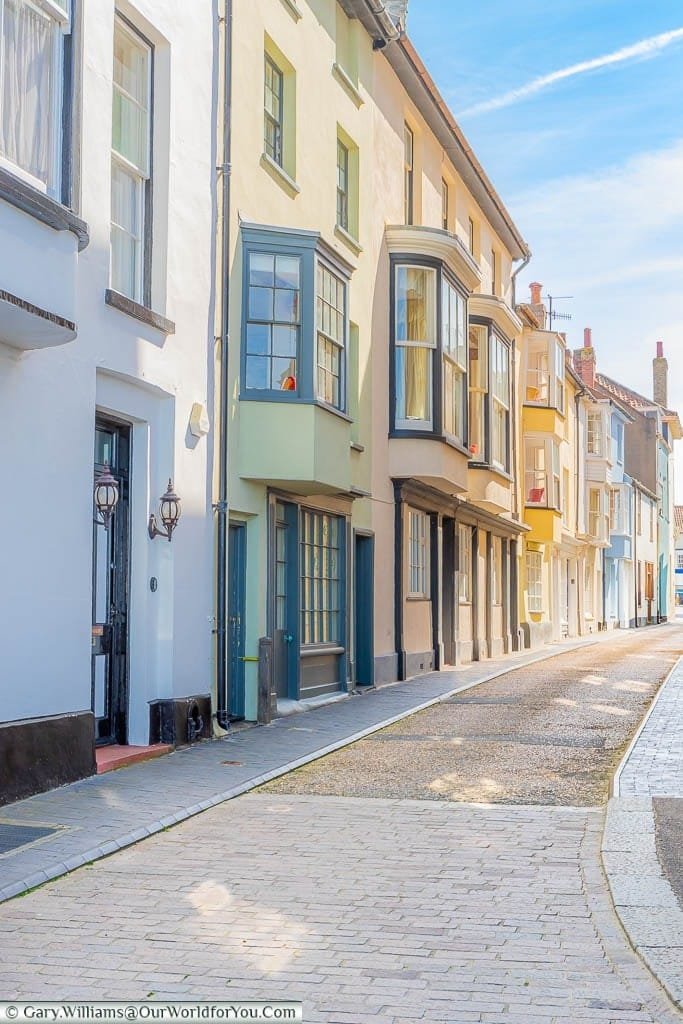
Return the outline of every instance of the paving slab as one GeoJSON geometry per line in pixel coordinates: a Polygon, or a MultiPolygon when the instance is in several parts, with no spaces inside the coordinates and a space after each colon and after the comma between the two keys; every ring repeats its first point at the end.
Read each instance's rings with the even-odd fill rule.
{"type": "Polygon", "coordinates": [[[221,803],[327,753],[500,674],[552,658],[567,651],[595,645],[594,638],[549,646],[541,651],[509,656],[449,671],[430,673],[405,682],[370,690],[323,707],[277,719],[271,725],[240,730],[221,740],[203,743],[157,759],[96,776],[0,808],[0,825],[31,825],[58,831],[36,842],[0,856],[0,903],[90,861],[94,861],[221,803]]]}
{"type": "Polygon", "coordinates": [[[599,808],[492,806],[377,798],[340,798],[272,794],[261,790],[220,806],[0,907],[0,988],[5,998],[58,999],[302,999],[305,1021],[343,1024],[477,1021],[530,1024],[639,1022],[643,1024],[680,1024],[680,1020],[620,931],[598,865],[603,813],[599,808]]]}
{"type": "Polygon", "coordinates": [[[678,1006],[683,1008],[683,660],[679,659],[663,685],[616,773],[602,841],[602,858],[615,907],[631,943],[678,1006]]]}

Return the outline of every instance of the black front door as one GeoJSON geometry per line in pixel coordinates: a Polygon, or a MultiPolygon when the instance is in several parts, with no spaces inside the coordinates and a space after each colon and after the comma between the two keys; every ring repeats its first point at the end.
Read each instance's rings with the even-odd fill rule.
{"type": "Polygon", "coordinates": [[[96,478],[108,465],[119,486],[119,500],[107,530],[94,516],[93,539],[93,601],[91,698],[95,724],[96,743],[127,743],[128,679],[128,593],[129,585],[130,427],[99,417],[96,422],[94,468],[96,478]]]}
{"type": "Polygon", "coordinates": [[[455,626],[457,583],[456,560],[456,524],[452,518],[443,518],[442,539],[442,637],[445,665],[455,665],[456,661],[456,624],[455,626]]]}
{"type": "Polygon", "coordinates": [[[230,717],[234,719],[244,719],[245,715],[245,640],[244,620],[245,615],[246,561],[246,525],[231,523],[229,527],[229,539],[228,556],[230,585],[229,590],[228,617],[230,717]]]}

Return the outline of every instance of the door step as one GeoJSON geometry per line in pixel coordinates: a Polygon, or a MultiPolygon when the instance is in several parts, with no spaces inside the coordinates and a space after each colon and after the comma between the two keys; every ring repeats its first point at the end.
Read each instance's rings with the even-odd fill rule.
{"type": "Polygon", "coordinates": [[[145,746],[134,746],[113,744],[96,748],[96,762],[98,775],[137,763],[162,756],[173,751],[174,747],[169,744],[160,744],[145,746]]]}

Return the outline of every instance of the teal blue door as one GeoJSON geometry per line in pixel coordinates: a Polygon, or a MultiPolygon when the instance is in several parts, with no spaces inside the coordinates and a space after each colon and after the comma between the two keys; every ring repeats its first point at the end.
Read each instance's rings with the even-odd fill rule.
{"type": "Polygon", "coordinates": [[[228,617],[229,668],[229,712],[232,719],[245,719],[245,648],[244,644],[245,630],[246,554],[246,524],[230,524],[228,548],[229,580],[228,617]]]}

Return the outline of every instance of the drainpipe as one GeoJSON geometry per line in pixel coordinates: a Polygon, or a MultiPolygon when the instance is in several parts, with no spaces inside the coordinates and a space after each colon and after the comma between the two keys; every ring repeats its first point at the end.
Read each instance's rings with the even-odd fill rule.
{"type": "Polygon", "coordinates": [[[381,0],[365,0],[366,5],[374,17],[383,35],[387,42],[393,42],[399,39],[402,34],[401,30],[398,28],[388,12],[385,3],[381,0]]]}
{"type": "Polygon", "coordinates": [[[218,283],[220,307],[219,368],[220,377],[219,392],[219,443],[218,500],[214,507],[217,515],[216,638],[216,692],[217,698],[216,721],[223,730],[229,727],[227,600],[228,445],[228,413],[229,293],[231,138],[231,102],[232,0],[223,0],[223,34],[224,82],[222,136],[223,140],[222,161],[218,169],[221,179],[221,208],[220,269],[218,283]]]}
{"type": "Polygon", "coordinates": [[[516,280],[517,276],[529,263],[532,257],[532,253],[529,250],[518,267],[511,273],[512,297],[512,308],[515,309],[516,303],[516,280]]]}

